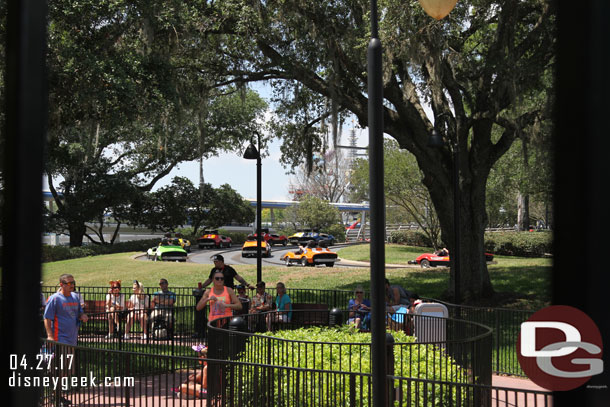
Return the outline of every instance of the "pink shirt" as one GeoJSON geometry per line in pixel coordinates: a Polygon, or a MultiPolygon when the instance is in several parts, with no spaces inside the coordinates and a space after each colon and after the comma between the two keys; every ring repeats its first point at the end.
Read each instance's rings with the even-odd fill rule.
{"type": "Polygon", "coordinates": [[[221,308],[219,302],[226,304],[231,304],[231,298],[228,292],[227,287],[224,287],[223,292],[219,295],[215,293],[213,288],[211,289],[210,296],[216,296],[217,300],[210,300],[210,306],[209,321],[211,321],[224,317],[232,316],[232,309],[227,307],[221,308]]]}

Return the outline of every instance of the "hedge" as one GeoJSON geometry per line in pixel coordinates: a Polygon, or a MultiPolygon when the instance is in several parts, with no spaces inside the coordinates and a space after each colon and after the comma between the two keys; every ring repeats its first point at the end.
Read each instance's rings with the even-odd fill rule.
{"type": "MultiPolygon", "coordinates": [[[[51,246],[43,245],[42,250],[42,262],[51,262],[79,258],[98,255],[128,252],[145,252],[151,247],[158,245],[161,238],[161,235],[159,238],[121,242],[101,245],[97,244],[91,244],[79,247],[59,246],[51,246]]],[[[248,234],[239,232],[230,232],[221,229],[218,233],[231,237],[233,244],[240,245],[245,241],[248,234]]],[[[191,243],[192,247],[197,247],[197,239],[200,235],[196,236],[192,235],[184,235],[191,243]]]]}
{"type": "MultiPolygon", "coordinates": [[[[503,255],[529,257],[542,257],[552,252],[552,232],[485,232],[485,251],[499,255],[503,255]]],[[[421,247],[432,247],[433,245],[425,235],[421,231],[415,230],[406,230],[402,231],[396,231],[391,234],[389,240],[391,243],[395,243],[421,247]]]]}
{"type": "Polygon", "coordinates": [[[59,246],[54,246],[42,245],[42,262],[51,262],[85,257],[106,254],[129,252],[146,252],[149,248],[158,244],[161,239],[147,239],[145,240],[139,240],[120,242],[113,244],[107,244],[101,245],[93,244],[79,247],[59,246]]]}

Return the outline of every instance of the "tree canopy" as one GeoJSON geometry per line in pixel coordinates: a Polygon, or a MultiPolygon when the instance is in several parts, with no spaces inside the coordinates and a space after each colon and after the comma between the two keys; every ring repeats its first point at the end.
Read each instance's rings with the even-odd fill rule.
{"type": "MultiPolygon", "coordinates": [[[[453,246],[453,227],[452,168],[456,150],[460,154],[459,183],[461,200],[458,204],[463,227],[461,292],[468,300],[493,293],[484,257],[483,234],[486,225],[485,196],[487,178],[492,167],[509,148],[520,132],[546,116],[544,106],[527,102],[531,95],[549,85],[542,80],[554,61],[554,29],[555,13],[552,2],[545,0],[461,0],[448,18],[438,22],[429,18],[415,1],[387,0],[379,2],[380,36],[383,47],[383,127],[385,132],[415,156],[439,218],[444,241],[453,246]],[[446,142],[444,148],[432,149],[427,144],[434,126],[442,133],[446,142]],[[433,118],[426,115],[425,106],[430,106],[433,118]],[[492,137],[494,130],[501,134],[497,139],[492,137]]],[[[282,120],[276,129],[290,147],[284,161],[294,165],[307,160],[320,142],[320,131],[314,127],[328,117],[336,117],[345,111],[353,112],[362,128],[367,126],[366,51],[369,35],[369,2],[365,0],[323,2],[292,0],[277,2],[221,0],[214,2],[210,13],[219,19],[218,29],[225,35],[233,35],[232,40],[216,49],[235,63],[226,65],[230,74],[244,81],[267,79],[274,81],[283,112],[282,120]]]]}
{"type": "Polygon", "coordinates": [[[46,171],[49,187],[58,205],[58,210],[54,215],[70,233],[71,245],[80,245],[86,229],[85,222],[96,220],[116,203],[129,201],[130,195],[124,191],[135,185],[139,191],[148,191],[180,162],[214,155],[223,150],[239,149],[257,126],[257,121],[266,108],[266,103],[254,92],[232,86],[222,77],[199,68],[202,60],[221,64],[203,31],[202,15],[206,2],[167,2],[155,1],[144,3],[127,0],[78,1],[65,0],[49,3],[49,50],[48,54],[50,107],[46,171]]]}

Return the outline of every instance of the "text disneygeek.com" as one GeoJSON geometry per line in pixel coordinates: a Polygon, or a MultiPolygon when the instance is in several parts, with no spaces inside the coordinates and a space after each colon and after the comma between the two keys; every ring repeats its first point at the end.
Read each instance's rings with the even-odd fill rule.
{"type": "Polygon", "coordinates": [[[85,387],[96,387],[100,386],[109,387],[135,387],[134,377],[104,377],[99,379],[90,372],[88,376],[55,377],[45,376],[25,376],[20,373],[13,372],[9,379],[9,387],[22,387],[26,388],[35,387],[51,387],[55,390],[60,389],[64,391],[76,386],[85,387]]]}

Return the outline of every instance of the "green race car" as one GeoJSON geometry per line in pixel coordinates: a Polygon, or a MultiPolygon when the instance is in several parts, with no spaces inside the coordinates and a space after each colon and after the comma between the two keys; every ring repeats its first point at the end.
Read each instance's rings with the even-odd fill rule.
{"type": "Polygon", "coordinates": [[[180,242],[177,242],[178,239],[173,239],[176,241],[169,242],[171,241],[164,240],[157,246],[150,248],[147,252],[147,259],[155,261],[173,261],[186,262],[187,258],[187,253],[181,246],[180,242]]]}

